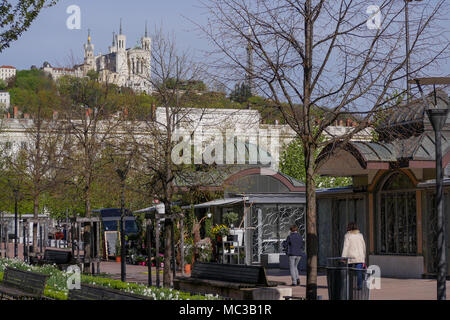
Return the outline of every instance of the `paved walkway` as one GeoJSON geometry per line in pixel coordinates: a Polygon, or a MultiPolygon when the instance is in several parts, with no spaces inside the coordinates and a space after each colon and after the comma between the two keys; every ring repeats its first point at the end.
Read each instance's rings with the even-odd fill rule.
{"type": "MultiPolygon", "coordinates": [[[[381,289],[375,289],[371,291],[371,300],[436,300],[437,295],[436,280],[430,279],[403,279],[381,278],[381,289]]],[[[143,266],[127,265],[127,281],[147,284],[148,278],[147,267],[143,266]]],[[[267,274],[270,281],[278,281],[283,282],[290,287],[291,280],[288,270],[280,269],[267,269],[267,274]]],[[[120,263],[113,261],[106,261],[101,263],[100,272],[110,274],[113,279],[120,279],[120,263]]],[[[324,300],[328,299],[328,293],[326,275],[318,275],[318,294],[324,300]]],[[[301,285],[292,287],[294,296],[305,296],[306,292],[306,274],[301,274],[301,285]]],[[[156,285],[156,269],[152,268],[152,273],[153,285],[156,285]]],[[[10,244],[8,252],[9,257],[13,256],[14,252],[13,244],[10,244]]],[[[450,281],[447,281],[447,297],[450,297],[450,281]]],[[[22,258],[22,246],[18,245],[19,258],[22,258]]],[[[162,272],[161,270],[160,282],[162,285],[162,272]]],[[[2,256],[4,256],[4,250],[2,250],[2,256]]]]}
{"type": "MultiPolygon", "coordinates": [[[[403,279],[381,278],[381,289],[374,289],[371,293],[371,300],[436,300],[437,293],[436,284],[436,280],[424,279],[403,279]]],[[[288,270],[278,269],[268,269],[267,274],[270,281],[280,281],[286,283],[286,286],[293,288],[293,296],[305,296],[306,292],[306,275],[301,275],[301,285],[293,287],[290,286],[291,280],[288,270]]],[[[131,265],[127,265],[127,281],[142,283],[147,283],[148,274],[147,267],[131,265]]],[[[114,279],[120,279],[120,263],[112,262],[102,262],[101,267],[101,272],[110,274],[114,279]]],[[[326,275],[318,275],[318,294],[324,300],[328,300],[328,293],[326,275]]],[[[153,280],[154,286],[156,282],[156,275],[155,268],[152,268],[153,280]]],[[[450,281],[447,281],[447,296],[450,297],[450,281]]],[[[160,279],[162,285],[162,273],[160,279]]]]}

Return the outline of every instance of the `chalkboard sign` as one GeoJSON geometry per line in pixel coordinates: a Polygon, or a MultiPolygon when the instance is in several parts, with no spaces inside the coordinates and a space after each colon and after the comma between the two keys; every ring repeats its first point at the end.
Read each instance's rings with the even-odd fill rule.
{"type": "Polygon", "coordinates": [[[119,236],[119,232],[117,231],[105,231],[105,240],[106,256],[116,256],[116,243],[119,242],[120,244],[119,236]]]}

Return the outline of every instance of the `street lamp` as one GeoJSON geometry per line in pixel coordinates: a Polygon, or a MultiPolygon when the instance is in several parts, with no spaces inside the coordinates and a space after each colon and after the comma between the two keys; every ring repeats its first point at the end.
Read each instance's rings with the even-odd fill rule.
{"type": "Polygon", "coordinates": [[[437,213],[437,256],[436,258],[438,267],[437,274],[437,300],[446,300],[446,282],[447,270],[446,247],[445,217],[443,210],[444,201],[443,196],[443,181],[442,158],[442,152],[441,141],[442,135],[441,131],[445,124],[447,119],[449,104],[446,100],[444,107],[440,107],[437,102],[437,97],[435,85],[444,84],[450,84],[450,78],[419,78],[417,79],[411,80],[411,83],[416,83],[421,94],[426,111],[435,133],[436,189],[435,201],[437,213]],[[433,85],[434,91],[434,103],[429,103],[426,98],[422,89],[421,85],[433,85]]]}

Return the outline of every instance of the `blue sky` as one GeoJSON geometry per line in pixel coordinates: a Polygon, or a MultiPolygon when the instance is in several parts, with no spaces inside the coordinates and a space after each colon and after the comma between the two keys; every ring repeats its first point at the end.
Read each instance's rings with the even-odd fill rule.
{"type": "Polygon", "coordinates": [[[18,40],[0,54],[0,65],[12,65],[19,69],[28,69],[31,65],[42,66],[43,62],[47,61],[56,66],[66,66],[69,62],[69,57],[71,53],[81,61],[83,54],[83,46],[87,38],[87,30],[91,29],[92,40],[95,46],[95,53],[107,53],[108,47],[112,41],[112,31],[119,32],[120,17],[123,21],[123,33],[127,35],[127,47],[132,47],[144,33],[146,19],[148,21],[149,33],[157,26],[162,25],[165,32],[173,32],[176,37],[178,46],[194,51],[198,49],[207,49],[207,42],[196,32],[192,32],[193,24],[187,20],[184,16],[200,21],[207,19],[200,14],[197,0],[83,0],[61,0],[56,6],[42,11],[29,30],[18,40]],[[69,30],[66,26],[66,21],[70,15],[65,12],[70,5],[78,5],[81,10],[81,30],[69,30]]]}
{"type": "MultiPolygon", "coordinates": [[[[198,0],[61,0],[56,6],[42,11],[40,15],[28,31],[23,34],[21,38],[0,54],[0,65],[12,65],[19,69],[28,69],[32,64],[41,67],[45,60],[56,66],[68,66],[71,62],[69,57],[73,54],[81,63],[83,56],[83,46],[87,38],[87,30],[91,29],[92,38],[96,54],[100,52],[107,53],[108,47],[112,42],[112,31],[119,32],[120,17],[123,21],[123,30],[127,37],[127,46],[132,47],[144,33],[145,23],[147,19],[150,33],[157,26],[162,25],[165,32],[173,32],[177,40],[177,46],[181,49],[190,49],[192,53],[210,49],[208,43],[199,33],[194,30],[194,26],[187,18],[202,23],[206,22],[207,17],[203,14],[198,0]],[[70,15],[65,12],[70,5],[78,5],[81,10],[81,30],[69,30],[66,26],[66,21],[70,15]]],[[[445,64],[441,64],[441,70],[436,70],[436,75],[450,75],[450,60],[445,64]]],[[[450,27],[447,20],[442,25],[447,30],[450,35],[450,27]]]]}

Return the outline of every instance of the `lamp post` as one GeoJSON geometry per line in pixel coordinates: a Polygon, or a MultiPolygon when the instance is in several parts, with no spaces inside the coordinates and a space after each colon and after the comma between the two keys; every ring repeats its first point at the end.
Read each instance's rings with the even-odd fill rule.
{"type": "Polygon", "coordinates": [[[435,134],[435,150],[436,172],[436,188],[435,203],[437,215],[437,255],[436,259],[438,267],[437,274],[437,300],[446,300],[446,284],[447,268],[445,218],[443,207],[444,203],[443,194],[443,181],[442,158],[442,149],[441,145],[442,131],[447,119],[449,104],[443,107],[439,107],[437,103],[437,96],[435,88],[435,84],[450,84],[450,78],[422,78],[413,80],[417,85],[421,94],[426,112],[434,130],[435,134]],[[433,85],[434,89],[434,106],[428,102],[420,85],[433,85]]]}
{"type": "Polygon", "coordinates": [[[436,194],[435,199],[437,214],[437,228],[438,232],[437,239],[438,257],[437,291],[438,300],[446,300],[446,281],[447,267],[446,254],[445,231],[443,204],[443,180],[442,159],[441,140],[442,133],[441,131],[447,119],[448,109],[427,109],[426,111],[435,132],[435,143],[436,165],[436,194]]]}
{"type": "Polygon", "coordinates": [[[16,189],[14,189],[15,204],[14,211],[15,224],[14,237],[14,257],[17,258],[18,254],[18,190],[16,189]]]}

